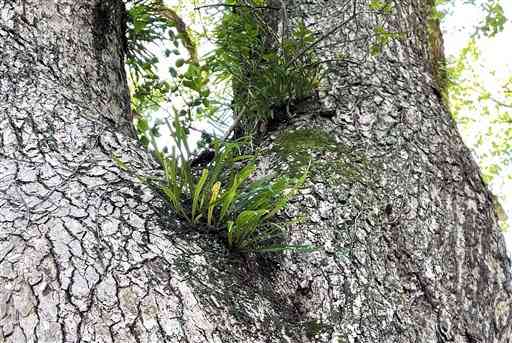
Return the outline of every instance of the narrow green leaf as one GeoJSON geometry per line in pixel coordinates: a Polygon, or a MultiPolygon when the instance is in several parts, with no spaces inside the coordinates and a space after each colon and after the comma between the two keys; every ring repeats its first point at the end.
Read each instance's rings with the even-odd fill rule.
{"type": "Polygon", "coordinates": [[[233,234],[234,222],[232,221],[228,221],[227,224],[227,229],[228,245],[231,249],[233,246],[233,234]]]}
{"type": "Polygon", "coordinates": [[[193,195],[192,204],[192,221],[197,222],[196,214],[198,210],[198,206],[201,193],[203,187],[207,179],[208,175],[208,171],[207,169],[203,169],[202,174],[200,178],[195,187],[193,195]]]}
{"type": "Polygon", "coordinates": [[[124,171],[128,171],[128,167],[127,166],[121,159],[114,155],[113,154],[112,158],[115,163],[120,169],[124,171]]]}
{"type": "Polygon", "coordinates": [[[211,195],[208,208],[208,215],[207,219],[208,225],[212,225],[213,221],[212,222],[214,208],[217,201],[217,198],[220,191],[221,184],[218,180],[213,186],[212,188],[211,195]]]}
{"type": "Polygon", "coordinates": [[[320,250],[316,247],[311,245],[271,245],[267,247],[257,248],[256,248],[251,251],[258,252],[280,252],[289,251],[307,253],[316,251],[320,250]]]}

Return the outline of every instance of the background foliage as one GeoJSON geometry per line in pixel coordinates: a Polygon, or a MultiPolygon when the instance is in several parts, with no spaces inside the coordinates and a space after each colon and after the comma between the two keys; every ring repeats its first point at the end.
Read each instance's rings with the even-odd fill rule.
{"type": "MultiPolygon", "coordinates": [[[[438,9],[443,19],[442,23],[445,34],[446,47],[448,58],[448,73],[449,79],[448,90],[450,110],[466,143],[471,149],[481,168],[483,177],[496,196],[497,210],[504,231],[509,227],[512,216],[512,73],[512,50],[508,42],[512,33],[512,28],[506,16],[512,15],[512,3],[500,1],[453,1],[442,1],[438,9]]],[[[512,233],[506,232],[508,243],[512,248],[512,233]]]]}

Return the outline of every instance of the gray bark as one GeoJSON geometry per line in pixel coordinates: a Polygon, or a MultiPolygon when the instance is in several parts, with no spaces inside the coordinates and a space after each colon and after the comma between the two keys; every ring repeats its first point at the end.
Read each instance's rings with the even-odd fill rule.
{"type": "Polygon", "coordinates": [[[368,14],[367,1],[288,2],[290,20],[302,17],[322,34],[350,16],[356,3],[358,16],[315,48],[326,59],[337,59],[342,52],[350,61],[332,62],[321,92],[321,104],[304,104],[306,111],[263,139],[269,151],[259,169],[293,171],[307,153],[315,159],[310,182],[283,215],[303,218],[290,226],[290,243],[314,243],[321,248],[312,254],[289,253],[267,256],[239,256],[228,253],[216,235],[206,235],[183,227],[162,200],[112,163],[112,154],[118,155],[132,167],[150,173],[159,172],[133,138],[127,121],[128,99],[122,60],[122,7],[119,2],[86,0],[0,1],[0,342],[431,342],[512,342],[512,313],[510,265],[489,194],[470,155],[435,90],[432,79],[425,25],[425,4],[418,0],[400,1],[391,17],[368,14]],[[406,37],[391,43],[379,57],[367,57],[368,39],[379,20],[389,29],[406,32],[406,37]],[[314,106],[335,110],[335,118],[323,118],[314,106]],[[292,150],[287,140],[294,138],[292,150]]]}

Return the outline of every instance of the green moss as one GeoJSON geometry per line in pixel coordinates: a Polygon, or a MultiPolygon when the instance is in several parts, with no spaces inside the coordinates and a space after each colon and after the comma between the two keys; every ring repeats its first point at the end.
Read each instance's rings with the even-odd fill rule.
{"type": "Polygon", "coordinates": [[[318,150],[320,149],[335,150],[337,146],[335,140],[322,130],[316,129],[300,129],[298,130],[286,132],[279,137],[276,142],[283,153],[293,153],[297,151],[297,149],[301,150],[308,149],[308,148],[318,150]]]}
{"type": "Polygon", "coordinates": [[[290,175],[295,176],[301,175],[305,167],[311,162],[311,175],[318,175],[321,179],[330,182],[337,182],[338,178],[350,179],[359,178],[362,172],[367,166],[367,159],[352,152],[350,148],[342,144],[337,143],[328,133],[320,129],[312,128],[314,129],[300,129],[293,131],[288,131],[281,134],[274,142],[273,149],[289,169],[285,171],[290,175]]]}

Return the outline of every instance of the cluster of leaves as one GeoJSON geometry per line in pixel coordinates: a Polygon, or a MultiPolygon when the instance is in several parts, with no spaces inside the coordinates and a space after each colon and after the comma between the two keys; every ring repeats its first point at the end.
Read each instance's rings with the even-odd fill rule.
{"type": "MultiPolygon", "coordinates": [[[[172,9],[165,7],[161,0],[140,0],[130,4],[128,30],[129,54],[127,62],[132,84],[132,107],[137,116],[137,128],[141,142],[150,149],[163,168],[164,178],[160,179],[137,175],[142,181],[155,188],[165,197],[181,219],[196,227],[222,233],[230,249],[241,251],[257,251],[310,250],[309,247],[284,245],[280,243],[286,231],[271,219],[287,205],[288,201],[304,182],[306,174],[299,178],[261,178],[255,181],[251,177],[256,167],[254,156],[243,156],[241,151],[247,151],[245,141],[228,141],[215,138],[204,145],[214,152],[214,160],[201,170],[194,167],[193,154],[189,146],[189,138],[193,122],[204,113],[210,117],[217,110],[210,104],[209,77],[213,72],[221,79],[230,78],[244,89],[245,98],[237,101],[246,113],[257,113],[264,118],[270,110],[269,103],[281,103],[287,98],[306,96],[318,81],[317,77],[318,65],[301,68],[301,61],[314,62],[313,55],[304,48],[314,40],[312,34],[302,24],[292,33],[293,39],[284,41],[277,47],[266,49],[265,37],[270,37],[270,33],[261,29],[262,25],[254,20],[254,8],[241,6],[237,14],[226,14],[216,32],[219,48],[204,64],[198,60],[196,50],[187,27],[172,9]],[[163,80],[158,70],[159,58],[148,48],[155,43],[173,46],[163,52],[164,57],[175,60],[169,70],[170,80],[163,80]],[[161,109],[162,103],[177,96],[185,103],[178,109],[173,107],[172,119],[155,120],[151,126],[148,114],[161,109]],[[156,144],[163,125],[170,133],[168,145],[160,150],[156,144]],[[187,49],[189,58],[183,59],[181,45],[187,49]],[[253,64],[256,56],[259,65],[253,64]]],[[[122,169],[129,170],[119,158],[113,158],[122,169]]]]}
{"type": "MultiPolygon", "coordinates": [[[[471,40],[456,59],[452,60],[448,71],[450,76],[449,91],[450,108],[453,115],[463,132],[472,132],[467,136],[472,138],[468,143],[478,152],[477,156],[480,161],[484,178],[489,184],[512,164],[512,78],[508,78],[501,88],[491,91],[487,88],[483,79],[479,76],[484,70],[476,70],[481,53],[476,44],[475,40],[471,40]],[[474,113],[480,114],[476,117],[474,113]]],[[[512,175],[508,175],[508,179],[512,179],[512,175]]]]}
{"type": "Polygon", "coordinates": [[[371,0],[368,6],[370,10],[378,12],[385,14],[391,14],[391,13],[393,9],[393,4],[389,2],[380,0],[371,0]]]}
{"type": "Polygon", "coordinates": [[[504,14],[503,8],[499,1],[494,1],[492,2],[486,3],[483,5],[486,15],[484,19],[482,24],[478,28],[478,30],[483,32],[484,36],[493,37],[503,30],[507,19],[504,14]]]}
{"type": "Polygon", "coordinates": [[[175,23],[155,14],[161,6],[159,4],[151,2],[149,3],[137,3],[132,5],[128,11],[127,36],[128,46],[127,59],[126,61],[130,75],[132,91],[132,109],[137,113],[144,113],[144,112],[157,109],[160,103],[164,101],[166,95],[169,91],[169,85],[161,80],[157,72],[157,65],[159,61],[155,54],[150,51],[149,44],[161,41],[168,36],[174,45],[176,53],[179,54],[178,48],[179,46],[178,40],[171,29],[175,23]]]}
{"type": "MultiPolygon", "coordinates": [[[[241,142],[223,142],[216,140],[211,143],[215,157],[207,166],[200,171],[193,167],[189,159],[190,151],[187,141],[187,134],[180,122],[179,116],[175,116],[173,124],[166,122],[174,140],[174,144],[169,155],[158,149],[154,135],[151,142],[155,150],[155,156],[163,167],[164,179],[150,177],[138,176],[143,182],[154,187],[164,195],[179,217],[194,226],[204,228],[212,232],[223,232],[229,249],[244,252],[250,251],[271,252],[287,250],[312,251],[310,246],[294,246],[281,244],[285,236],[285,230],[271,219],[285,207],[290,199],[304,183],[307,171],[298,179],[291,179],[283,176],[276,179],[265,177],[254,181],[250,179],[256,168],[254,157],[241,155],[241,142]]],[[[121,168],[128,170],[122,161],[115,159],[121,168]]]]}
{"type": "MultiPolygon", "coordinates": [[[[402,38],[405,34],[402,32],[395,32],[387,31],[383,24],[378,24],[374,29],[374,35],[372,44],[370,44],[369,49],[371,55],[374,56],[381,54],[384,48],[390,44],[393,40],[402,38]]],[[[394,4],[388,0],[371,0],[368,6],[371,11],[379,15],[386,16],[391,15],[394,9],[394,4]]]]}
{"type": "MultiPolygon", "coordinates": [[[[475,30],[472,36],[478,36],[482,35],[488,37],[493,37],[503,30],[507,19],[505,15],[503,7],[501,4],[503,0],[464,0],[462,4],[466,5],[479,6],[484,16],[484,17],[480,23],[475,26],[475,30]]],[[[459,0],[434,0],[432,9],[431,18],[441,20],[448,16],[453,16],[454,14],[453,9],[459,0]]]]}
{"type": "Polygon", "coordinates": [[[393,32],[386,31],[383,26],[377,26],[374,30],[375,37],[375,41],[370,47],[370,53],[374,56],[380,54],[385,46],[389,45],[392,40],[397,39],[403,36],[403,33],[393,32]]]}
{"type": "MultiPolygon", "coordinates": [[[[200,66],[195,45],[191,35],[185,24],[175,11],[165,5],[162,0],[140,0],[129,3],[128,11],[127,34],[128,48],[127,63],[130,79],[132,106],[132,111],[137,119],[137,127],[141,141],[147,147],[150,140],[146,133],[149,127],[148,119],[144,115],[159,110],[164,102],[169,101],[172,94],[180,93],[182,97],[186,91],[188,98],[188,109],[180,111],[180,116],[187,116],[190,123],[192,116],[209,110],[208,70],[206,66],[200,66]],[[175,63],[168,68],[170,80],[163,78],[159,69],[160,60],[159,56],[163,56],[167,59],[174,59],[175,63]],[[182,46],[188,52],[188,59],[183,58],[182,46]],[[162,51],[158,50],[162,46],[167,47],[162,51]]],[[[158,123],[152,127],[152,134],[158,135],[158,123]]]]}
{"type": "Polygon", "coordinates": [[[226,4],[235,9],[231,12],[225,13],[220,24],[216,28],[214,32],[216,47],[207,62],[219,80],[231,80],[235,93],[235,97],[233,105],[235,113],[243,113],[247,117],[253,116],[257,119],[264,119],[272,116],[272,107],[282,105],[292,99],[301,99],[311,95],[312,91],[318,87],[322,74],[321,65],[312,49],[307,49],[315,40],[314,35],[303,23],[299,23],[289,37],[279,39],[275,27],[265,21],[269,12],[278,10],[266,6],[266,1],[251,1],[227,0],[226,4]]]}

